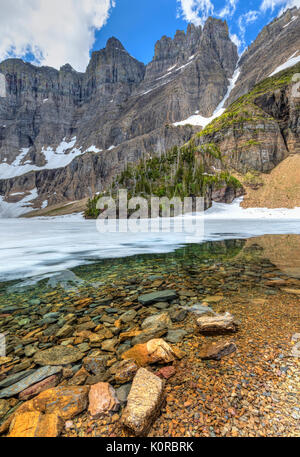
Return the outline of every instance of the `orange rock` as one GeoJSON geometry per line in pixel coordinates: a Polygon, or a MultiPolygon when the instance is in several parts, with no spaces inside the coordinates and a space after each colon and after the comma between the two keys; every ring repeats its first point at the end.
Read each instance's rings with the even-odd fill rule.
{"type": "Polygon", "coordinates": [[[143,332],[137,327],[134,328],[126,332],[124,332],[119,335],[120,341],[121,342],[126,341],[126,340],[137,336],[141,334],[143,332]]]}
{"type": "Polygon", "coordinates": [[[20,407],[16,412],[17,415],[23,413],[37,411],[43,413],[50,414],[54,413],[66,420],[71,419],[82,412],[87,408],[89,387],[88,386],[72,387],[59,386],[43,392],[33,399],[28,401],[22,405],[20,407]]]}
{"type": "Polygon", "coordinates": [[[162,339],[154,339],[144,344],[139,344],[124,353],[122,356],[123,359],[131,359],[135,360],[138,365],[142,367],[150,364],[159,363],[169,363],[175,361],[176,355],[173,349],[162,339]]]}
{"type": "Polygon", "coordinates": [[[64,425],[64,421],[60,417],[55,414],[43,414],[37,411],[33,411],[20,414],[16,414],[10,426],[10,431],[8,437],[32,438],[33,437],[58,437],[61,433],[63,429],[64,425]]]}

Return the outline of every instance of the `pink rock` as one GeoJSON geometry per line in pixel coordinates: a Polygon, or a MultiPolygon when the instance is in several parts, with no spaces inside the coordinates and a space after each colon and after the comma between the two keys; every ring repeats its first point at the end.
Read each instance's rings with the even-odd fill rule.
{"type": "Polygon", "coordinates": [[[111,412],[119,411],[120,404],[118,400],[114,389],[110,384],[101,382],[91,387],[89,395],[89,407],[88,411],[93,418],[98,418],[111,412]]]}
{"type": "Polygon", "coordinates": [[[67,431],[73,429],[74,427],[74,422],[70,420],[68,421],[66,421],[65,426],[65,428],[67,431]]]}
{"type": "Polygon", "coordinates": [[[162,368],[157,372],[157,376],[161,377],[159,378],[169,379],[173,376],[175,375],[176,371],[174,367],[172,366],[167,366],[162,368]]]}
{"type": "Polygon", "coordinates": [[[57,386],[60,378],[59,375],[53,375],[36,384],[32,386],[31,386],[19,394],[19,399],[23,401],[26,401],[31,399],[41,393],[49,389],[57,386]]]}

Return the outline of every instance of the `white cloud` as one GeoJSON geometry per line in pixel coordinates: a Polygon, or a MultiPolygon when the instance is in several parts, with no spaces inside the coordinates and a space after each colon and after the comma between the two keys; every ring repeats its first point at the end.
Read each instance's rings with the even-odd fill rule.
{"type": "Polygon", "coordinates": [[[214,13],[214,7],[213,3],[209,0],[176,0],[180,5],[178,12],[179,16],[183,16],[183,19],[196,25],[197,26],[203,26],[208,17],[214,13]]]}
{"type": "Polygon", "coordinates": [[[115,6],[115,0],[16,0],[12,1],[0,0],[0,60],[10,57],[23,57],[28,53],[33,53],[36,63],[57,68],[68,62],[78,71],[84,71],[89,60],[89,52],[93,45],[94,41],[95,30],[100,29],[106,22],[109,16],[111,8],[115,6]]]}
{"type": "Polygon", "coordinates": [[[258,19],[259,15],[259,11],[251,10],[246,13],[240,16],[238,20],[238,24],[240,32],[240,43],[241,41],[240,47],[241,45],[245,46],[245,42],[246,26],[247,25],[254,22],[258,19]]]}
{"type": "Polygon", "coordinates": [[[222,18],[227,17],[232,17],[234,14],[236,10],[237,4],[239,0],[227,0],[225,5],[223,8],[217,15],[222,18]]]}
{"type": "Polygon", "coordinates": [[[230,37],[232,42],[236,45],[239,50],[242,45],[242,43],[239,37],[235,34],[231,34],[230,37]]]}
{"type": "Polygon", "coordinates": [[[263,0],[261,4],[260,9],[264,12],[266,12],[269,8],[273,12],[275,8],[279,6],[283,6],[283,7],[279,14],[282,14],[286,9],[291,8],[295,6],[300,7],[300,0],[263,0]]]}

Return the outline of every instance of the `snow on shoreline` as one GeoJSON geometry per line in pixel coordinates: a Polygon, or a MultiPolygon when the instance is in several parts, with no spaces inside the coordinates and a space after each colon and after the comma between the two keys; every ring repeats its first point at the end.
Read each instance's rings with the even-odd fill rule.
{"type": "Polygon", "coordinates": [[[232,204],[216,203],[214,202],[212,207],[204,213],[204,218],[207,219],[231,219],[229,220],[238,219],[300,219],[300,206],[292,209],[284,208],[269,209],[271,208],[244,208],[240,206],[243,200],[243,196],[234,200],[232,204]]]}
{"type": "MultiPolygon", "coordinates": [[[[246,208],[240,207],[244,197],[236,198],[231,204],[213,202],[212,207],[204,212],[198,214],[199,218],[204,218],[205,220],[214,219],[226,219],[230,220],[243,219],[273,219],[277,220],[282,219],[300,219],[300,206],[292,209],[286,208],[278,208],[274,209],[266,208],[246,208]]],[[[53,216],[41,216],[34,218],[40,220],[48,220],[61,222],[78,221],[89,221],[84,218],[84,212],[79,213],[75,213],[67,215],[53,216]]],[[[191,217],[187,214],[182,217],[191,217]]]]}

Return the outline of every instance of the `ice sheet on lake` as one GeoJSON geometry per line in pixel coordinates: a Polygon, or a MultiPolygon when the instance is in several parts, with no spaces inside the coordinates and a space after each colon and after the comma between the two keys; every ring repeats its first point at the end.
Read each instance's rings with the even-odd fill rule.
{"type": "MultiPolygon", "coordinates": [[[[36,188],[35,188],[26,196],[17,203],[10,203],[6,202],[2,196],[0,196],[0,218],[7,218],[18,217],[32,210],[30,201],[31,202],[38,197],[38,192],[36,188]]],[[[13,194],[16,195],[18,194],[13,194]]]]}
{"type": "MultiPolygon", "coordinates": [[[[25,278],[40,275],[50,276],[55,272],[64,271],[89,262],[105,258],[114,258],[130,256],[137,254],[158,253],[166,253],[171,252],[191,241],[187,233],[162,232],[156,233],[112,233],[100,234],[96,228],[96,221],[86,220],[76,214],[75,219],[71,216],[52,218],[24,219],[0,219],[0,281],[25,278]]],[[[291,210],[283,209],[278,210],[258,209],[245,210],[240,207],[240,199],[230,205],[216,204],[204,215],[204,231],[193,242],[200,243],[219,240],[248,238],[268,234],[300,234],[300,209],[291,210]]],[[[186,215],[183,219],[189,219],[190,215],[186,215]]],[[[171,225],[176,222],[172,218],[171,225]]]]}

